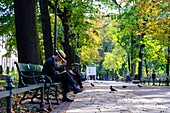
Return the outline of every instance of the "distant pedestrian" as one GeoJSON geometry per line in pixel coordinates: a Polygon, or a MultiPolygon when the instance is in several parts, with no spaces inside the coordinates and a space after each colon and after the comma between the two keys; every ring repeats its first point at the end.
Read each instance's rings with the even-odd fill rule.
{"type": "Polygon", "coordinates": [[[152,75],[152,79],[153,85],[155,85],[156,77],[155,71],[153,71],[152,75]]]}
{"type": "Polygon", "coordinates": [[[128,75],[126,75],[126,82],[128,82],[132,81],[130,76],[128,75]]]}
{"type": "Polygon", "coordinates": [[[101,77],[97,76],[97,80],[99,80],[99,78],[101,77]]]}
{"type": "Polygon", "coordinates": [[[135,74],[134,80],[138,80],[138,76],[139,75],[135,74]]]}
{"type": "Polygon", "coordinates": [[[95,75],[92,75],[92,79],[95,80],[95,75]]]}
{"type": "Polygon", "coordinates": [[[119,75],[118,76],[117,74],[115,79],[117,83],[119,80],[119,75]]]}

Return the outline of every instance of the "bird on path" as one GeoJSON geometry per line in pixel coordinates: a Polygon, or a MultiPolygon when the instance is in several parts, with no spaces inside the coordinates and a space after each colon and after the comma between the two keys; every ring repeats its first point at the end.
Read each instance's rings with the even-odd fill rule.
{"type": "Polygon", "coordinates": [[[111,92],[112,91],[118,91],[112,87],[112,84],[110,87],[111,92]]]}
{"type": "Polygon", "coordinates": [[[93,88],[95,86],[92,82],[91,85],[93,88]]]}
{"type": "Polygon", "coordinates": [[[137,85],[139,87],[143,87],[141,85],[137,85]]]}
{"type": "Polygon", "coordinates": [[[126,88],[128,86],[122,86],[122,88],[126,88]]]}

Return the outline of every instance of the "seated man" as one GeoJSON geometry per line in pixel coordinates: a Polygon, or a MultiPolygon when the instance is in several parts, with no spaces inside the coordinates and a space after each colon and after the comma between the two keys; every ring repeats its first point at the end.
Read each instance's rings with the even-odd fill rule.
{"type": "Polygon", "coordinates": [[[63,60],[61,66],[60,64],[60,68],[64,68],[62,69],[65,70],[70,74],[80,87],[82,90],[83,88],[83,87],[81,79],[82,77],[78,74],[79,73],[74,71],[74,66],[71,66],[71,67],[70,71],[67,67],[67,61],[65,60],[63,60]]]}
{"type": "Polygon", "coordinates": [[[74,94],[81,92],[81,89],[77,88],[76,85],[76,84],[72,77],[66,72],[60,74],[56,69],[58,68],[62,60],[65,60],[63,59],[67,57],[66,56],[65,53],[61,50],[56,50],[55,54],[48,58],[45,62],[43,66],[42,74],[47,75],[51,78],[53,82],[62,82],[63,90],[63,97],[62,101],[64,101],[71,102],[75,100],[72,100],[67,97],[67,93],[70,91],[69,86],[70,84],[73,88],[74,94]]]}
{"type": "Polygon", "coordinates": [[[128,75],[126,75],[126,82],[128,82],[132,81],[131,77],[128,75]]]}

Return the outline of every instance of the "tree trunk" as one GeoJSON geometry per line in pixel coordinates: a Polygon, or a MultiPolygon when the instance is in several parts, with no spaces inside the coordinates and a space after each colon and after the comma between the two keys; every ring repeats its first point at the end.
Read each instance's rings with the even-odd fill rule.
{"type": "Polygon", "coordinates": [[[145,59],[145,64],[146,74],[148,77],[149,74],[147,62],[145,59]]]}
{"type": "Polygon", "coordinates": [[[14,0],[14,6],[15,18],[16,34],[17,46],[18,54],[18,58],[19,62],[26,63],[33,63],[38,64],[42,63],[42,61],[40,51],[40,47],[38,37],[37,29],[36,12],[36,0],[14,0]]]}
{"type": "Polygon", "coordinates": [[[134,45],[136,42],[137,41],[133,40],[131,42],[131,77],[134,77],[135,76],[136,68],[136,62],[133,62],[135,56],[134,49],[134,45]]]}
{"type": "Polygon", "coordinates": [[[64,42],[65,40],[64,47],[64,52],[66,53],[67,59],[66,57],[67,61],[67,65],[70,66],[71,64],[71,57],[70,59],[71,54],[70,50],[69,47],[70,49],[69,42],[69,25],[67,24],[68,22],[68,10],[65,6],[64,10],[62,24],[64,28],[64,42]]]}
{"type": "Polygon", "coordinates": [[[143,63],[142,65],[143,58],[143,54],[145,54],[141,51],[144,51],[141,49],[144,49],[145,45],[143,43],[140,48],[139,55],[139,59],[140,57],[141,61],[139,61],[138,72],[138,76],[139,78],[137,79],[141,80],[142,79],[143,71],[143,65],[142,67],[143,63]]]}
{"type": "Polygon", "coordinates": [[[169,71],[170,59],[170,46],[168,46],[167,61],[166,68],[167,77],[168,75],[169,77],[169,71]]]}
{"type": "Polygon", "coordinates": [[[129,55],[128,56],[128,70],[130,73],[131,69],[131,63],[129,55]]]}
{"type": "Polygon", "coordinates": [[[136,62],[135,62],[131,64],[131,77],[134,77],[135,76],[136,68],[136,62]]]}
{"type": "Polygon", "coordinates": [[[52,41],[51,32],[50,19],[48,9],[48,4],[47,0],[41,0],[39,1],[40,5],[41,17],[42,21],[42,25],[43,37],[44,45],[45,55],[45,59],[46,59],[52,55],[53,53],[53,48],[52,41]]]}

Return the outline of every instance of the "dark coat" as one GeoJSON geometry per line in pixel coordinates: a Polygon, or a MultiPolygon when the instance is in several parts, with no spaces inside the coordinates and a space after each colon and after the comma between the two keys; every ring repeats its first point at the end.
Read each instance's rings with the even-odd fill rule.
{"type": "Polygon", "coordinates": [[[51,78],[52,78],[57,75],[56,68],[56,62],[53,56],[52,56],[48,58],[45,62],[43,66],[42,74],[47,75],[51,78]]]}

